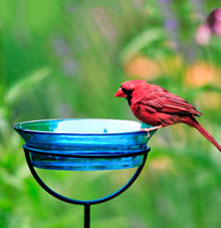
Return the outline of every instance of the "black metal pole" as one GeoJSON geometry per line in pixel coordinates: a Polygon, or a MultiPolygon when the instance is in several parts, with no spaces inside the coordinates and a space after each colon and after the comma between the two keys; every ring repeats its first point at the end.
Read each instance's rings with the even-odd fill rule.
{"type": "Polygon", "coordinates": [[[84,228],[90,228],[90,204],[84,204],[84,228]]]}

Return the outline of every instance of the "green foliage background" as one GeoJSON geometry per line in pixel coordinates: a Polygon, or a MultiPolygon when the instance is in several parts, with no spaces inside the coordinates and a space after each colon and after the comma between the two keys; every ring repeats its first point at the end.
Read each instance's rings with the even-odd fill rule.
{"type": "MultiPolygon", "coordinates": [[[[75,118],[115,118],[134,119],[125,101],[113,97],[114,93],[123,81],[141,77],[129,74],[127,69],[131,59],[137,56],[154,61],[161,69],[157,76],[152,77],[145,73],[145,79],[178,94],[197,106],[204,114],[201,120],[202,125],[221,143],[221,118],[219,113],[221,109],[221,70],[220,66],[221,52],[220,37],[213,36],[208,46],[201,46],[196,43],[194,38],[197,27],[205,21],[206,16],[215,8],[220,7],[220,1],[194,0],[190,1],[142,0],[96,0],[92,1],[86,0],[40,0],[36,1],[26,0],[0,0],[0,227],[5,228],[19,227],[24,228],[46,227],[51,228],[82,227],[83,211],[82,207],[69,205],[52,198],[37,185],[28,171],[22,148],[23,142],[12,129],[13,123],[25,120],[68,117],[75,118]],[[186,71],[200,61],[216,69],[217,75],[206,83],[193,84],[186,79],[186,71]],[[170,30],[163,25],[170,19],[176,22],[176,26],[170,30]],[[172,61],[178,59],[178,66],[172,61]]],[[[221,227],[220,211],[221,207],[221,157],[217,150],[194,130],[180,124],[176,126],[160,130],[151,140],[150,145],[152,149],[143,173],[134,186],[121,196],[114,200],[95,207],[92,210],[92,227],[135,228],[154,227],[183,227],[216,228],[221,227]]],[[[69,196],[90,198],[110,192],[122,185],[131,174],[133,170],[114,172],[55,172],[51,175],[46,172],[40,172],[53,187],[69,196]]],[[[203,75],[198,80],[207,80],[207,75],[203,75]]]]}

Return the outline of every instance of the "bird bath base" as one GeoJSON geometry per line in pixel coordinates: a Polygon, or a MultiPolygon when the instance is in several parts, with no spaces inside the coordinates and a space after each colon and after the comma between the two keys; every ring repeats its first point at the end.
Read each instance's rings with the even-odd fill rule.
{"type": "Polygon", "coordinates": [[[90,206],[94,204],[98,204],[112,199],[121,194],[131,186],[140,174],[144,166],[148,153],[150,149],[147,145],[148,139],[145,132],[138,130],[142,127],[140,123],[134,121],[101,119],[59,119],[55,120],[47,120],[29,121],[15,124],[14,129],[22,136],[26,143],[23,146],[27,163],[30,170],[33,176],[40,186],[51,195],[58,199],[68,203],[84,205],[84,228],[90,228],[90,206]],[[83,171],[96,170],[124,169],[137,167],[137,169],[132,177],[125,185],[115,192],[105,197],[93,200],[78,200],[66,197],[56,192],[46,185],[44,181],[39,176],[35,168],[39,168],[53,170],[85,170],[83,171]]]}

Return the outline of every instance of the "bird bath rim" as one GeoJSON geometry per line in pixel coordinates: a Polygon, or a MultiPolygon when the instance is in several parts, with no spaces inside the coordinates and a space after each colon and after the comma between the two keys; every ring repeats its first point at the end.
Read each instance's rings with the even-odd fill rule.
{"type": "Polygon", "coordinates": [[[128,131],[116,132],[108,133],[110,132],[100,133],[94,133],[76,132],[61,132],[37,130],[28,129],[22,128],[23,125],[28,124],[37,123],[41,123],[49,121],[51,122],[54,121],[60,121],[85,120],[91,120],[91,121],[95,120],[106,121],[125,122],[137,124],[143,125],[139,122],[134,120],[116,119],[96,118],[55,118],[53,119],[43,119],[26,121],[18,122],[13,125],[13,129],[14,129],[19,132],[29,133],[42,134],[64,135],[81,136],[103,136],[108,135],[106,136],[117,135],[126,135],[135,134],[144,135],[146,134],[145,131],[138,130],[128,131]]]}

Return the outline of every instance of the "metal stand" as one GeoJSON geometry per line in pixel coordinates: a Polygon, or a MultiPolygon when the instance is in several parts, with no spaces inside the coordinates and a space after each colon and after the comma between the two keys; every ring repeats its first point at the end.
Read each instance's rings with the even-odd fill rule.
{"type": "MultiPolygon", "coordinates": [[[[29,153],[36,153],[36,151],[31,149],[30,147],[27,148],[24,144],[24,148],[26,160],[29,168],[32,174],[35,179],[45,191],[46,191],[51,195],[60,200],[64,201],[68,203],[75,204],[84,205],[84,227],[86,228],[90,228],[90,206],[93,204],[98,204],[112,199],[119,195],[129,188],[134,182],[137,178],[141,172],[144,166],[147,156],[147,155],[150,150],[149,148],[147,151],[142,152],[143,156],[143,160],[142,164],[138,167],[136,171],[129,181],[121,188],[117,191],[105,197],[99,199],[93,200],[83,201],[85,200],[77,200],[73,199],[63,196],[58,193],[54,191],[45,184],[39,176],[33,166],[29,153]]],[[[123,154],[125,155],[121,155],[111,156],[112,157],[126,157],[130,156],[127,154],[123,154]]],[[[101,158],[105,158],[109,157],[104,155],[105,156],[100,155],[102,156],[92,156],[94,157],[101,158]]],[[[86,156],[85,155],[83,156],[82,154],[82,157],[91,157],[90,155],[86,156]]],[[[76,157],[73,154],[72,157],[76,157]]]]}

